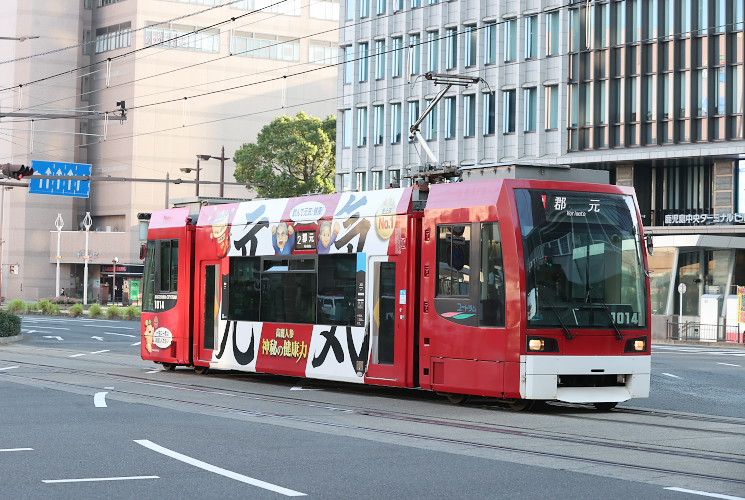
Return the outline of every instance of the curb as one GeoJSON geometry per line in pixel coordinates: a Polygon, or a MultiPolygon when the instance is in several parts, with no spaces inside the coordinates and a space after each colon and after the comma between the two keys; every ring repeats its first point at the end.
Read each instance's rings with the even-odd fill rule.
{"type": "Polygon", "coordinates": [[[0,344],[5,344],[19,341],[23,339],[23,334],[18,334],[20,335],[5,337],[0,337],[0,344]]]}

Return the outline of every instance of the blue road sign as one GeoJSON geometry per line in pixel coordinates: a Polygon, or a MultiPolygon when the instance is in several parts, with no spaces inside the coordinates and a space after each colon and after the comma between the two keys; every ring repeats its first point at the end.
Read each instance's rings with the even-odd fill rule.
{"type": "MultiPolygon", "coordinates": [[[[90,190],[90,181],[57,179],[34,179],[32,176],[31,180],[29,193],[36,194],[55,195],[88,198],[90,190]]],[[[33,160],[33,166],[35,174],[45,175],[68,176],[91,176],[91,164],[82,164],[59,162],[41,161],[33,160]]]]}

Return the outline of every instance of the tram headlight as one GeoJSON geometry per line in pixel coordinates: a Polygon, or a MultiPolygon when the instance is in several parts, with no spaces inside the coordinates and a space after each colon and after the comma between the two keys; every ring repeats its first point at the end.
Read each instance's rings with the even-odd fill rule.
{"type": "Polygon", "coordinates": [[[640,337],[638,338],[628,339],[626,342],[624,352],[647,352],[647,339],[644,337],[640,337]]]}
{"type": "Polygon", "coordinates": [[[527,336],[527,348],[528,352],[559,352],[558,343],[556,339],[543,337],[531,336],[527,336]]]}
{"type": "Polygon", "coordinates": [[[528,341],[528,349],[532,351],[543,351],[545,347],[545,341],[542,339],[533,338],[528,341]]]}

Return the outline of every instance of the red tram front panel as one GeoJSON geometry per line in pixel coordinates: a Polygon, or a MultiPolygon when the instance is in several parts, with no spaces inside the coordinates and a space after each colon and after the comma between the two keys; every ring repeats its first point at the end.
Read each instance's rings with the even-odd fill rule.
{"type": "Polygon", "coordinates": [[[327,195],[290,199],[250,201],[238,204],[207,206],[201,209],[196,234],[197,293],[194,344],[195,364],[207,367],[282,374],[359,383],[383,383],[389,385],[413,386],[413,341],[411,333],[415,304],[408,299],[414,292],[410,280],[410,209],[411,189],[390,189],[383,191],[327,195]]]}
{"type": "Polygon", "coordinates": [[[423,219],[421,296],[420,375],[422,387],[448,393],[474,394],[498,397],[594,402],[619,401],[648,395],[650,363],[648,282],[638,214],[632,190],[615,186],[523,180],[495,180],[432,186],[423,219]],[[627,317],[636,319],[634,324],[622,322],[627,317]]]}
{"type": "Polygon", "coordinates": [[[192,287],[194,254],[193,249],[193,232],[188,207],[153,212],[150,219],[145,267],[145,280],[143,293],[142,334],[141,354],[143,359],[150,360],[168,365],[191,364],[192,287]]]}

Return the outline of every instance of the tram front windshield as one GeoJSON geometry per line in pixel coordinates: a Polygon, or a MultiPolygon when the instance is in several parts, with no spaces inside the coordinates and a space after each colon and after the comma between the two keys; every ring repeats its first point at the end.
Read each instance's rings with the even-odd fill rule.
{"type": "Polygon", "coordinates": [[[529,327],[586,328],[642,328],[647,324],[647,300],[639,228],[632,196],[583,192],[517,189],[516,197],[524,248],[527,291],[527,318],[529,327]]]}

